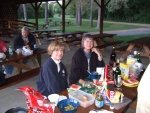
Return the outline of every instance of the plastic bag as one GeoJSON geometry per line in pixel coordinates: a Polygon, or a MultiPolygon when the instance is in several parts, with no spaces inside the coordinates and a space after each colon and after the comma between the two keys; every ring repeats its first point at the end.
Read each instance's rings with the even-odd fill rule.
{"type": "Polygon", "coordinates": [[[28,109],[29,109],[30,113],[40,113],[38,112],[43,113],[54,113],[54,107],[49,104],[48,103],[47,97],[44,96],[40,93],[31,87],[29,86],[23,86],[23,87],[16,89],[22,91],[23,91],[27,99],[26,101],[28,109]],[[39,102],[40,99],[40,102],[43,102],[41,103],[39,103],[39,102]]]}

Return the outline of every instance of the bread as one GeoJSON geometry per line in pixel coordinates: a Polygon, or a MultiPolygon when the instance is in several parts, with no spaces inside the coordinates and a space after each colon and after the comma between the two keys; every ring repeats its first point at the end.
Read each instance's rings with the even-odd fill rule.
{"type": "Polygon", "coordinates": [[[88,97],[85,95],[83,97],[84,102],[85,102],[89,101],[88,97]]]}

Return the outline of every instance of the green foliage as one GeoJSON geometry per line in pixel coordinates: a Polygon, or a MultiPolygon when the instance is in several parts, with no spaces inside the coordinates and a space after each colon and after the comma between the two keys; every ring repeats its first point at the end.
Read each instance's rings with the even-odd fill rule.
{"type": "Polygon", "coordinates": [[[117,3],[113,3],[113,1],[118,1],[118,2],[122,0],[111,0],[111,1],[108,6],[107,8],[109,9],[107,11],[106,9],[105,15],[105,19],[109,20],[118,21],[134,22],[135,23],[150,23],[150,12],[149,14],[150,10],[150,0],[124,0],[126,1],[126,5],[123,5],[127,7],[123,7],[117,6],[116,7],[117,3]],[[114,8],[110,8],[109,6],[111,6],[114,8]]]}

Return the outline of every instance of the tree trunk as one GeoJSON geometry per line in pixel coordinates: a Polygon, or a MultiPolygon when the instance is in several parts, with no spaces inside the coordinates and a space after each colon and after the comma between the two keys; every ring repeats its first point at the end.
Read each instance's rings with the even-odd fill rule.
{"type": "MultiPolygon", "coordinates": [[[[101,12],[101,8],[99,6],[98,13],[98,17],[97,24],[97,28],[100,28],[100,18],[101,12]]],[[[101,5],[101,0],[99,0],[99,4],[101,5]]]]}
{"type": "Polygon", "coordinates": [[[48,2],[46,2],[45,5],[45,24],[48,24],[48,2]]]}
{"type": "Polygon", "coordinates": [[[22,4],[23,9],[24,19],[26,21],[28,21],[27,14],[26,4],[22,4]]]}
{"type": "Polygon", "coordinates": [[[79,1],[78,8],[78,26],[81,26],[82,24],[82,13],[81,8],[82,10],[81,5],[81,1],[79,1]]]}
{"type": "Polygon", "coordinates": [[[93,0],[91,0],[91,4],[90,11],[90,27],[93,27],[93,0]]]}
{"type": "Polygon", "coordinates": [[[78,25],[78,4],[77,0],[76,1],[76,25],[78,25]]]}

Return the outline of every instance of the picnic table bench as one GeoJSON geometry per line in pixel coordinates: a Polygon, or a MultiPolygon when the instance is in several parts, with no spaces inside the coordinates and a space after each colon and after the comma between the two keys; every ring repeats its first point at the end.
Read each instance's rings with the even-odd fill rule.
{"type": "Polygon", "coordinates": [[[36,68],[25,72],[23,73],[17,74],[19,75],[12,76],[8,78],[6,78],[6,83],[4,85],[0,86],[0,90],[15,84],[19,83],[23,81],[31,78],[38,75],[40,71],[40,67],[36,68]]]}

